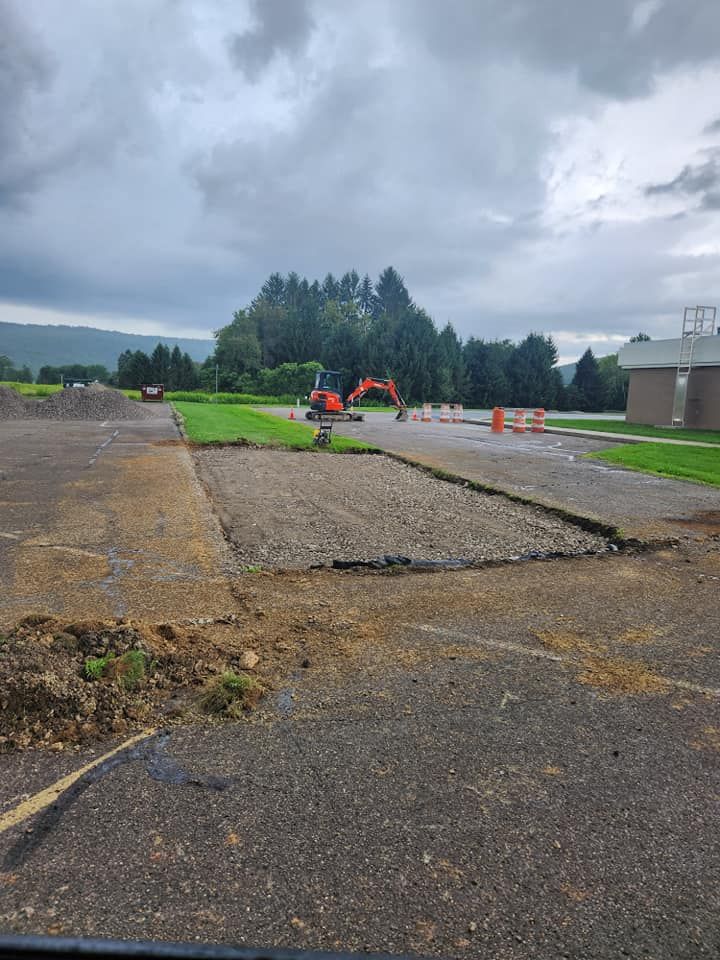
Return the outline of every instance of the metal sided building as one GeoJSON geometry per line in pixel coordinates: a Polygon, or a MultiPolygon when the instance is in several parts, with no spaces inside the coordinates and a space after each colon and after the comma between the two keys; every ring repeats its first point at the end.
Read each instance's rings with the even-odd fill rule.
{"type": "Polygon", "coordinates": [[[626,421],[639,424],[684,426],[690,428],[720,430],[720,339],[715,330],[715,308],[686,308],[681,339],[643,341],[625,344],[619,351],[618,361],[620,366],[629,371],[629,388],[626,421]]]}

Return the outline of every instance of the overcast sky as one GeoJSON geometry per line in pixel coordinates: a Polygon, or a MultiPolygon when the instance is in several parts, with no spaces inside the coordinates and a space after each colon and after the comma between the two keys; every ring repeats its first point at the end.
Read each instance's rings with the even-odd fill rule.
{"type": "Polygon", "coordinates": [[[208,336],[251,299],[270,271],[295,271],[313,278],[354,268],[373,277],[390,263],[404,276],[412,295],[442,325],[450,318],[462,336],[520,338],[532,329],[554,334],[563,360],[575,359],[588,343],[602,356],[641,328],[655,337],[677,336],[684,306],[720,302],[720,0],[304,0],[0,0],[0,320],[63,322],[150,333],[208,336]]]}

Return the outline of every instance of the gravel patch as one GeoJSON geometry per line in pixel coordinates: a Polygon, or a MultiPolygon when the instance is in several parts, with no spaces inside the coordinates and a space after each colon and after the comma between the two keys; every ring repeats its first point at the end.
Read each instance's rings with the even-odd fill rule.
{"type": "Polygon", "coordinates": [[[137,401],[131,400],[119,391],[99,385],[93,385],[85,388],[69,388],[58,392],[46,399],[25,398],[10,388],[0,388],[0,420],[20,419],[113,421],[122,420],[142,420],[149,419],[156,415],[154,411],[137,401]]]}
{"type": "Polygon", "coordinates": [[[0,386],[0,421],[23,419],[27,417],[26,403],[22,396],[16,390],[4,386],[0,386]]]}
{"type": "Polygon", "coordinates": [[[336,455],[228,448],[199,451],[195,456],[224,526],[241,563],[275,567],[302,567],[339,560],[372,559],[389,553],[424,560],[466,559],[472,561],[506,559],[534,552],[572,554],[606,549],[606,540],[548,514],[543,508],[522,505],[432,477],[415,468],[379,455],[336,455]]]}

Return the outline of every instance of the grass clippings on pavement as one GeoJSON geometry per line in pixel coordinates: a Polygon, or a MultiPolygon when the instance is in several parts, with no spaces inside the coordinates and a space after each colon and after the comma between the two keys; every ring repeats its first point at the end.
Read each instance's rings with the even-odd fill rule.
{"type": "Polygon", "coordinates": [[[720,451],[708,448],[687,446],[674,446],[661,443],[642,443],[635,445],[623,445],[600,452],[594,452],[585,456],[603,460],[632,470],[664,477],[686,480],[709,485],[720,486],[720,451]]]}
{"type": "Polygon", "coordinates": [[[604,689],[608,693],[621,695],[626,694],[645,694],[666,693],[670,686],[668,680],[648,669],[646,665],[637,661],[628,660],[621,658],[597,657],[588,657],[582,660],[582,669],[576,678],[580,683],[604,689]]]}
{"type": "Polygon", "coordinates": [[[374,449],[371,445],[351,438],[334,435],[330,447],[318,448],[313,443],[314,429],[304,423],[286,419],[241,405],[218,405],[183,402],[175,402],[175,406],[183,418],[187,435],[192,442],[206,444],[244,441],[252,444],[302,450],[316,450],[321,449],[337,452],[368,451],[374,449]]]}

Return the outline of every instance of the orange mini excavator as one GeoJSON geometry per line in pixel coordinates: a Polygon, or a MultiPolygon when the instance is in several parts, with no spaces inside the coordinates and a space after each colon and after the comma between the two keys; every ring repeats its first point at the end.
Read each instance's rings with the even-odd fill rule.
{"type": "Polygon", "coordinates": [[[343,401],[342,376],[338,371],[323,370],[317,372],[314,388],[310,395],[310,408],[305,417],[310,420],[330,419],[336,421],[363,421],[363,414],[353,410],[353,404],[373,388],[387,391],[394,405],[399,409],[395,420],[405,421],[408,419],[407,408],[392,379],[365,378],[343,401]]]}

